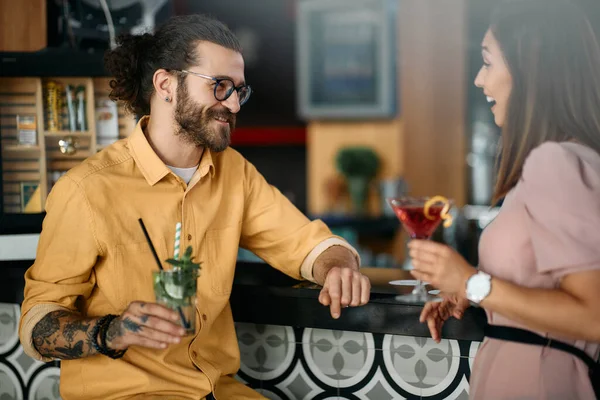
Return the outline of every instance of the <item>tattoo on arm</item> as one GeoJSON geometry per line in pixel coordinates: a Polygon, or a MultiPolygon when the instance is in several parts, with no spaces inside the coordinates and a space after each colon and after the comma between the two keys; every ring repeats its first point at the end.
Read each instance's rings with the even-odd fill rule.
{"type": "Polygon", "coordinates": [[[58,347],[60,346],[55,347],[55,351],[61,354],[60,358],[64,360],[81,358],[83,355],[83,341],[81,340],[74,345],[69,343],[66,347],[58,347]]]}
{"type": "Polygon", "coordinates": [[[142,323],[146,323],[149,318],[149,316],[147,315],[143,315],[140,319],[142,323]]]}
{"type": "Polygon", "coordinates": [[[128,317],[126,317],[123,322],[125,329],[134,332],[138,332],[142,329],[141,325],[135,322],[128,317]]]}
{"type": "Polygon", "coordinates": [[[33,341],[35,346],[39,350],[40,347],[46,345],[50,345],[54,335],[59,331],[60,325],[59,318],[64,317],[64,311],[56,311],[48,314],[37,323],[32,332],[33,341]]]}
{"type": "Polygon", "coordinates": [[[123,336],[125,332],[124,333],[123,325],[121,322],[120,318],[116,318],[110,323],[106,333],[106,341],[109,342],[113,342],[116,338],[121,337],[123,336]]]}
{"type": "Polygon", "coordinates": [[[92,341],[91,332],[96,324],[97,320],[83,318],[75,313],[61,310],[49,313],[36,324],[32,332],[33,344],[40,354],[46,357],[56,358],[64,360],[75,359],[96,354],[96,352],[92,345],[92,341]]]}
{"type": "Polygon", "coordinates": [[[83,332],[87,332],[90,326],[90,324],[83,321],[75,321],[70,323],[66,323],[63,330],[64,336],[68,343],[72,343],[74,339],[74,335],[79,331],[83,332]]]}

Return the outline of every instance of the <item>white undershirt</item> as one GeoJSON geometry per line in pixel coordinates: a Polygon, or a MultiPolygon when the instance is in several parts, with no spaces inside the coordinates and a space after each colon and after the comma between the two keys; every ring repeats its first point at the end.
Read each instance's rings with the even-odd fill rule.
{"type": "Polygon", "coordinates": [[[174,173],[180,177],[186,184],[187,186],[191,180],[194,174],[198,168],[198,165],[195,166],[190,168],[180,168],[169,166],[167,165],[170,170],[174,173]]]}

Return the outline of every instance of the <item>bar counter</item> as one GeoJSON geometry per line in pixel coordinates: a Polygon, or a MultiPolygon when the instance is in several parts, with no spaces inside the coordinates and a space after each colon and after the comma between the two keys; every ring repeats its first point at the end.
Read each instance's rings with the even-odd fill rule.
{"type": "MultiPolygon", "coordinates": [[[[265,264],[238,262],[231,299],[233,314],[236,322],[304,327],[424,337],[430,336],[426,326],[418,321],[423,305],[404,303],[395,299],[397,294],[409,294],[413,287],[401,286],[393,286],[388,283],[394,280],[410,280],[414,279],[407,271],[398,269],[378,268],[362,268],[361,272],[369,277],[372,286],[370,303],[361,307],[343,309],[341,317],[337,320],[332,319],[328,308],[321,305],[317,300],[321,287],[308,282],[299,282],[285,275],[265,264]]],[[[447,339],[478,341],[483,339],[483,326],[486,317],[481,309],[469,307],[461,321],[451,319],[444,325],[442,336],[447,339]]]]}
{"type": "MultiPolygon", "coordinates": [[[[470,307],[461,321],[451,319],[445,324],[442,334],[443,340],[438,344],[431,339],[426,326],[417,321],[423,305],[405,304],[395,300],[397,294],[410,292],[411,287],[390,286],[388,281],[413,278],[405,271],[395,269],[363,268],[362,272],[372,280],[371,301],[366,306],[343,309],[341,317],[335,321],[330,315],[329,309],[318,302],[320,287],[306,282],[299,282],[262,263],[239,262],[230,299],[240,347],[241,365],[236,378],[261,392],[270,399],[443,399],[467,399],[472,362],[483,336],[482,331],[485,315],[482,310],[470,307]]],[[[41,398],[56,399],[60,370],[59,363],[45,364],[32,360],[23,353],[17,335],[23,286],[23,274],[32,261],[4,261],[0,263],[3,274],[0,286],[0,397],[6,394],[11,398],[41,398]]]]}

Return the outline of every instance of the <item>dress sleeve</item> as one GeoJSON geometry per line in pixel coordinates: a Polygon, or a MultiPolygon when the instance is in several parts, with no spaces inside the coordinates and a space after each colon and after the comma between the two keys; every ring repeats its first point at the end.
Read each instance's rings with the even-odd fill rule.
{"type": "Polygon", "coordinates": [[[557,280],[568,274],[585,270],[600,269],[600,170],[580,157],[578,153],[569,147],[558,143],[546,142],[532,151],[525,162],[520,186],[527,215],[527,225],[529,229],[538,272],[552,274],[557,280]]]}

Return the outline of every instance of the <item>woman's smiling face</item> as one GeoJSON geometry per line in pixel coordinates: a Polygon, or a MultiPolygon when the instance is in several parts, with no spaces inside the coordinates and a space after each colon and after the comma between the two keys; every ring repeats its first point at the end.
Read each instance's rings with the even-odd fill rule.
{"type": "Polygon", "coordinates": [[[502,127],[506,119],[508,104],[512,88],[512,78],[498,43],[489,29],[482,42],[482,49],[483,65],[476,77],[475,81],[475,85],[482,89],[489,103],[493,104],[491,110],[494,115],[496,125],[502,127]]]}

